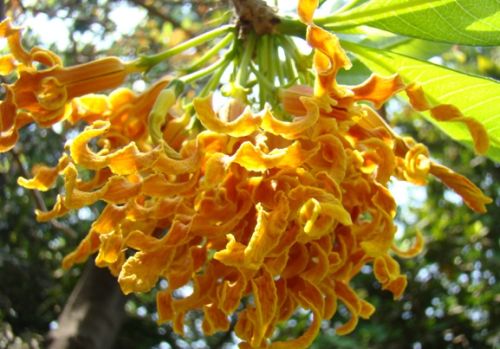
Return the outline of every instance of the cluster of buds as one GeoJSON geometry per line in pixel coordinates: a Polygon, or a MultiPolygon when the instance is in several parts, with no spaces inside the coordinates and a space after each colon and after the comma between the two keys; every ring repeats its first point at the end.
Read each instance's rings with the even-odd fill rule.
{"type": "Polygon", "coordinates": [[[159,323],[170,322],[175,332],[183,335],[184,319],[189,310],[203,311],[202,329],[206,335],[230,329],[231,318],[236,320],[234,330],[242,348],[307,348],[317,335],[322,320],[333,318],[340,302],[350,311],[351,318],[335,330],[340,335],[353,331],[360,318],[367,319],[376,309],[352,288],[351,281],[365,265],[371,265],[375,279],[397,299],[403,294],[407,281],[394,257],[410,258],[421,251],[424,239],[418,234],[413,248],[403,251],[394,244],[396,203],[388,188],[391,177],[421,185],[432,175],[457,192],[474,211],[483,212],[491,200],[467,179],[430,159],[427,148],[410,138],[398,136],[368,102],[378,109],[396,93],[404,91],[416,110],[429,110],[437,120],[466,123],[474,139],[477,152],[484,153],[489,145],[482,125],[462,115],[452,105],[431,105],[418,85],[404,83],[398,76],[382,77],[374,75],[358,86],[342,86],[335,81],[338,71],[351,65],[336,36],[313,24],[314,1],[299,1],[299,16],[307,26],[307,41],[314,50],[315,86],[296,85],[280,91],[281,110],[277,114],[270,105],[255,113],[243,98],[234,98],[218,112],[214,110],[211,95],[192,99],[192,109],[180,106],[179,99],[185,84],[170,78],[161,79],[140,95],[122,87],[108,95],[88,94],[119,86],[138,67],[111,57],[66,69],[52,52],[36,48],[27,53],[20,44],[20,33],[5,20],[0,26],[0,35],[7,38],[13,55],[4,56],[0,63],[4,75],[17,70],[19,79],[6,87],[6,96],[0,107],[0,151],[6,151],[15,145],[19,128],[34,121],[44,128],[60,121],[85,122],[89,125],[68,144],[56,167],[37,166],[33,178],[19,178],[20,186],[45,191],[53,187],[59,175],[64,178],[64,192],[50,211],[36,213],[38,221],[47,221],[102,200],[106,205],[77,248],[64,259],[66,269],[96,254],[96,265],[109,268],[125,293],[156,292],[159,323]],[[272,340],[277,325],[290,319],[300,308],[312,314],[309,328],[300,337],[284,341],[272,340]],[[177,290],[190,286],[192,294],[184,296],[177,290]],[[93,174],[91,180],[83,180],[82,171],[93,174]],[[40,62],[45,68],[37,70],[33,63],[40,62]],[[166,289],[158,286],[165,279],[166,289]]]}

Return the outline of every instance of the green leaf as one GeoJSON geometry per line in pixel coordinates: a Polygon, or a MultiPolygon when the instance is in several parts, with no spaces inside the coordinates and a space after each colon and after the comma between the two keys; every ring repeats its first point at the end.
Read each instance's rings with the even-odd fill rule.
{"type": "MultiPolygon", "coordinates": [[[[421,85],[431,105],[444,104],[454,104],[465,116],[474,118],[484,125],[489,135],[490,145],[487,156],[500,163],[500,84],[494,80],[470,75],[393,52],[380,50],[348,42],[342,42],[343,46],[352,52],[370,69],[384,75],[398,73],[406,83],[415,82],[421,85]]],[[[437,122],[427,113],[422,114],[454,139],[472,147],[472,139],[467,129],[463,124],[456,122],[437,122]]]]}
{"type": "Polygon", "coordinates": [[[371,71],[361,62],[357,59],[352,59],[352,65],[351,69],[347,71],[345,70],[341,70],[338,72],[337,79],[339,83],[346,85],[356,85],[360,84],[366,80],[371,75],[371,71]]]}
{"type": "MultiPolygon", "coordinates": [[[[440,55],[451,48],[451,45],[404,37],[384,32],[391,35],[388,37],[373,37],[362,39],[356,42],[356,37],[344,35],[339,35],[339,38],[345,40],[380,49],[388,49],[394,52],[404,54],[424,60],[440,55]]],[[[365,81],[372,73],[356,56],[351,57],[352,68],[347,71],[343,70],[338,71],[337,79],[341,84],[348,85],[356,85],[365,81]]]]}
{"type": "MultiPolygon", "coordinates": [[[[356,27],[337,33],[336,36],[342,41],[346,41],[356,43],[365,46],[372,47],[377,49],[388,50],[424,60],[427,60],[432,57],[439,56],[448,51],[452,51],[453,45],[403,36],[377,29],[365,27],[356,27]]],[[[347,72],[348,75],[352,69],[347,72]]]]}
{"type": "Polygon", "coordinates": [[[391,47],[385,49],[389,49],[394,52],[410,56],[416,58],[426,60],[434,56],[438,56],[451,49],[452,45],[418,39],[411,39],[411,40],[404,42],[399,43],[391,47]]]}
{"type": "Polygon", "coordinates": [[[355,35],[336,34],[340,39],[344,39],[348,41],[375,48],[387,50],[426,60],[434,56],[440,55],[444,52],[451,49],[452,45],[448,44],[402,36],[385,31],[366,27],[358,27],[358,33],[356,33],[361,39],[357,39],[355,35]],[[360,30],[362,28],[365,30],[360,30]]]}
{"type": "Polygon", "coordinates": [[[429,40],[468,45],[491,46],[500,45],[500,2],[496,0],[372,0],[362,5],[324,18],[318,18],[315,22],[322,25],[331,30],[339,30],[343,28],[362,25],[366,25],[404,35],[429,40]]]}

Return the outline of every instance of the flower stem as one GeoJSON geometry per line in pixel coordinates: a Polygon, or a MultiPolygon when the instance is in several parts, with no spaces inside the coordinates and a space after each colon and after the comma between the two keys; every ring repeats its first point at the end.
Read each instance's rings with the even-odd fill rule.
{"type": "Polygon", "coordinates": [[[239,68],[236,80],[240,86],[246,86],[248,81],[249,70],[248,68],[253,56],[256,43],[256,35],[250,33],[247,39],[246,45],[242,47],[244,51],[241,59],[239,68]]]}
{"type": "Polygon", "coordinates": [[[198,46],[207,42],[215,38],[220,35],[234,30],[236,26],[232,25],[225,25],[195,37],[174,47],[154,55],[148,56],[142,56],[130,64],[134,65],[141,70],[146,72],[159,63],[169,58],[193,47],[198,46]]]}
{"type": "Polygon", "coordinates": [[[279,38],[278,36],[279,46],[284,50],[285,54],[284,69],[285,76],[287,80],[287,84],[289,84],[293,83],[298,79],[297,75],[297,71],[292,62],[294,60],[290,57],[290,53],[287,51],[288,45],[285,41],[284,37],[280,36],[279,38]]]}
{"type": "Polygon", "coordinates": [[[279,81],[280,85],[284,85],[285,83],[285,74],[284,70],[283,65],[280,58],[280,54],[279,38],[274,36],[273,37],[273,42],[274,54],[275,60],[276,60],[274,64],[277,64],[277,74],[279,81]]]}
{"type": "Polygon", "coordinates": [[[260,72],[258,68],[256,68],[252,63],[251,65],[251,69],[258,79],[259,83],[259,89],[260,87],[261,91],[264,86],[266,90],[274,92],[276,88],[272,82],[264,75],[260,72]]]}
{"type": "Polygon", "coordinates": [[[228,61],[228,57],[226,56],[220,59],[216,62],[211,65],[190,74],[185,75],[179,78],[179,80],[187,84],[191,83],[208,75],[209,75],[222,66],[228,61]]]}
{"type": "Polygon", "coordinates": [[[268,35],[263,35],[259,37],[259,41],[257,53],[257,60],[258,68],[254,69],[254,73],[258,72],[260,74],[255,74],[257,78],[259,85],[259,92],[260,108],[263,108],[264,104],[267,99],[267,94],[268,90],[267,88],[268,84],[261,78],[265,76],[269,76],[269,69],[270,69],[268,57],[269,57],[268,44],[269,39],[268,35]]]}
{"type": "Polygon", "coordinates": [[[207,95],[210,91],[214,90],[217,85],[220,81],[223,74],[229,64],[230,64],[231,60],[227,59],[229,60],[225,60],[223,64],[215,72],[207,83],[202,89],[199,94],[199,97],[203,97],[207,95]]]}
{"type": "Polygon", "coordinates": [[[289,17],[281,17],[279,24],[277,24],[275,28],[277,32],[281,34],[295,36],[303,38],[305,37],[307,26],[298,19],[289,17]]]}
{"type": "Polygon", "coordinates": [[[268,74],[267,76],[269,80],[270,80],[273,84],[275,79],[276,73],[276,65],[277,63],[275,59],[275,49],[273,45],[274,41],[273,40],[273,36],[269,34],[267,42],[267,50],[266,63],[269,68],[268,69],[268,74]]]}
{"type": "Polygon", "coordinates": [[[234,35],[233,33],[229,33],[201,57],[195,61],[192,65],[187,68],[186,71],[191,72],[197,69],[209,60],[223,48],[227,45],[234,39],[234,35]]]}

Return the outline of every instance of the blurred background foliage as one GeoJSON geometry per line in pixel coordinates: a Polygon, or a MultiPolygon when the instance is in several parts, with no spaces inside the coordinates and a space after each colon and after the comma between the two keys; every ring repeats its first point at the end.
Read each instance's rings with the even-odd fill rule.
{"type": "MultiPolygon", "coordinates": [[[[378,310],[369,321],[361,321],[354,333],[344,337],[335,336],[334,327],[345,319],[346,310],[341,308],[332,321],[324,323],[324,329],[312,348],[500,348],[500,237],[500,166],[452,141],[400,102],[392,101],[384,112],[388,120],[400,133],[411,135],[428,146],[434,158],[469,178],[495,200],[484,216],[477,215],[464,206],[458,196],[432,179],[427,187],[394,185],[392,190],[401,202],[397,218],[399,243],[406,246],[418,230],[423,231],[426,241],[425,252],[415,259],[401,261],[402,270],[408,275],[409,284],[403,299],[395,302],[388,292],[382,291],[367,267],[355,280],[355,287],[366,294],[378,310]]],[[[64,272],[61,267],[61,259],[74,248],[87,231],[95,215],[95,208],[80,210],[60,220],[60,225],[40,224],[35,221],[33,211],[40,199],[16,184],[17,177],[38,163],[55,164],[64,143],[75,132],[64,126],[46,129],[26,128],[16,149],[0,156],[0,348],[41,348],[47,331],[57,325],[57,318],[82,271],[82,266],[64,272]]],[[[28,23],[24,38],[27,48],[39,43],[61,54],[67,65],[84,62],[106,55],[116,55],[129,60],[144,52],[155,52],[177,43],[232,16],[228,1],[104,0],[22,0],[12,0],[5,3],[5,10],[19,24],[28,23]],[[66,29],[55,35],[56,28],[66,29]]],[[[195,313],[188,316],[186,338],[182,339],[173,334],[169,326],[156,326],[154,293],[127,298],[126,307],[127,316],[115,344],[115,349],[184,348],[232,348],[236,340],[231,331],[206,338],[202,335],[200,314],[195,313]]],[[[476,48],[445,45],[429,60],[456,69],[500,79],[500,48],[476,48]]],[[[140,92],[154,78],[177,67],[184,59],[193,60],[198,52],[188,52],[187,56],[177,57],[157,67],[146,77],[129,81],[131,87],[140,92]]],[[[277,330],[276,337],[298,336],[309,324],[308,314],[300,314],[277,330]]],[[[51,207],[60,188],[43,194],[44,205],[51,207]]]]}

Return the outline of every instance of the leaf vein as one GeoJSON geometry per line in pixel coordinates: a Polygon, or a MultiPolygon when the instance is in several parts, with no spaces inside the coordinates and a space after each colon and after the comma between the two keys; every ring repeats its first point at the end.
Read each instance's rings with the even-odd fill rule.
{"type": "MultiPolygon", "coordinates": [[[[471,12],[465,7],[460,3],[460,0],[457,0],[456,3],[462,10],[462,11],[466,13],[477,21],[478,21],[496,30],[500,30],[500,27],[498,27],[490,23],[483,20],[475,15],[471,12]]],[[[497,3],[499,2],[497,1],[496,1],[497,3]]]]}
{"type": "MultiPolygon", "coordinates": [[[[470,110],[478,108],[478,107],[490,102],[497,99],[500,99],[500,95],[496,95],[491,97],[474,104],[463,109],[462,110],[463,113],[467,113],[470,110]]],[[[485,120],[486,122],[486,119],[485,120]]]]}
{"type": "Polygon", "coordinates": [[[449,99],[449,97],[463,92],[472,89],[474,89],[486,86],[488,86],[491,84],[488,82],[486,82],[482,84],[476,84],[465,86],[456,90],[451,91],[440,95],[440,99],[449,99]]]}
{"type": "Polygon", "coordinates": [[[486,42],[487,44],[487,41],[479,37],[472,36],[466,33],[456,29],[453,25],[450,24],[446,18],[442,16],[442,14],[438,11],[437,11],[435,7],[431,7],[431,10],[436,13],[439,18],[441,18],[443,23],[446,23],[449,28],[451,28],[451,30],[459,35],[459,36],[463,36],[469,38],[469,39],[478,40],[482,42],[486,42]]]}

